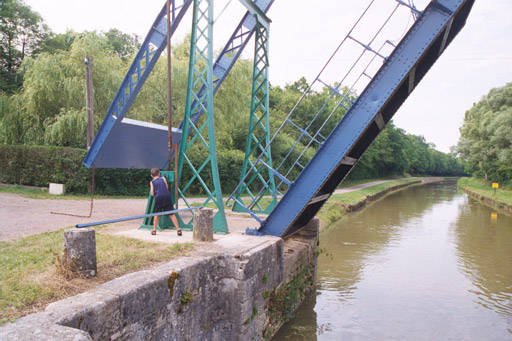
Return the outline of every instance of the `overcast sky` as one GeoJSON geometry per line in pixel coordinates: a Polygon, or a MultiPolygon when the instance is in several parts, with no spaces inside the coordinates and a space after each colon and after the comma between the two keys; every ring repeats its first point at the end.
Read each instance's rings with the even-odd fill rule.
{"type": "MultiPolygon", "coordinates": [[[[395,124],[409,133],[424,136],[428,142],[434,143],[437,149],[446,152],[457,143],[465,112],[491,89],[512,81],[512,0],[476,0],[465,27],[425,77],[394,117],[395,124]]],[[[303,76],[312,81],[329,56],[352,26],[369,0],[319,0],[315,1],[295,0],[275,0],[268,14],[272,21],[271,28],[270,75],[272,84],[281,85],[292,82],[303,76]]],[[[87,30],[107,31],[111,28],[117,28],[126,33],[135,33],[143,39],[166,0],[25,0],[26,4],[39,13],[54,32],[63,33],[68,29],[80,32],[87,30]]],[[[243,12],[241,5],[235,0],[216,0],[215,5],[216,24],[214,41],[217,51],[231,34],[243,12]]],[[[185,17],[173,41],[179,41],[190,29],[190,17],[185,17]]],[[[428,0],[415,0],[415,5],[421,10],[428,4],[428,0]]],[[[377,0],[378,7],[394,4],[395,0],[377,0]]],[[[331,82],[337,79],[333,74],[325,80],[331,82]]],[[[248,58],[252,57],[251,48],[244,54],[248,58]]]]}

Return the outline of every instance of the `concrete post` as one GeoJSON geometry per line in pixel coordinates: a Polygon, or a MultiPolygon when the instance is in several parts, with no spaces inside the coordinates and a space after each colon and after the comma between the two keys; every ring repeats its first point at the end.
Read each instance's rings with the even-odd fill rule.
{"type": "Polygon", "coordinates": [[[193,237],[194,241],[205,242],[209,242],[213,241],[213,209],[207,208],[203,208],[194,212],[193,227],[193,237]]]}
{"type": "Polygon", "coordinates": [[[64,247],[62,263],[63,267],[72,271],[77,272],[88,277],[92,277],[96,275],[97,271],[96,245],[95,238],[95,230],[92,228],[72,228],[64,231],[64,247]]]}

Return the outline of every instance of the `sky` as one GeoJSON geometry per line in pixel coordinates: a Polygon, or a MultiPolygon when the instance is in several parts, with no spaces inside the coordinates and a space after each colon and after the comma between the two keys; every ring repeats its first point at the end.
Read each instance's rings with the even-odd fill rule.
{"type": "MultiPolygon", "coordinates": [[[[500,87],[512,81],[512,0],[476,0],[466,25],[394,116],[395,125],[411,134],[422,135],[440,151],[447,152],[457,143],[465,112],[469,109],[493,88],[500,87]]],[[[322,66],[359,17],[369,0],[319,0],[315,1],[295,0],[275,0],[268,13],[271,20],[270,39],[270,83],[283,86],[304,77],[310,82],[316,77],[322,66]]],[[[56,33],[64,33],[68,28],[77,32],[88,31],[107,31],[111,28],[116,28],[126,33],[136,34],[142,39],[146,36],[152,23],[166,2],[162,0],[89,0],[85,1],[71,0],[24,0],[33,10],[41,14],[46,24],[56,33]]],[[[235,28],[245,10],[236,0],[215,0],[214,46],[219,50],[235,28]]],[[[324,77],[326,82],[339,81],[339,72],[335,67],[342,69],[349,59],[341,55],[324,77]]],[[[185,16],[172,42],[181,40],[190,28],[191,16],[185,16]]],[[[390,35],[399,39],[408,21],[405,15],[399,19],[390,35]]],[[[395,0],[375,0],[378,8],[396,4],[395,0]]],[[[429,0],[414,0],[417,9],[422,9],[428,4],[429,0]]],[[[357,33],[364,37],[364,29],[374,24],[371,20],[357,33]]],[[[243,57],[252,58],[252,48],[247,48],[243,57]]]]}

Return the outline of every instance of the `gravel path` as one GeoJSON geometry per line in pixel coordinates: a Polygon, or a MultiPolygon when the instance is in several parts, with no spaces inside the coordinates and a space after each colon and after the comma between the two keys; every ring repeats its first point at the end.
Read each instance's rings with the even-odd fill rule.
{"type": "MultiPolygon", "coordinates": [[[[17,194],[9,193],[0,193],[0,241],[11,240],[34,234],[50,231],[54,231],[67,227],[72,227],[79,223],[85,223],[138,215],[144,214],[147,202],[147,199],[102,199],[94,200],[94,208],[91,218],[83,218],[61,215],[51,214],[50,211],[67,213],[88,216],[90,208],[90,200],[29,199],[17,194]]],[[[142,224],[140,220],[123,222],[123,226],[128,226],[132,228],[136,228],[142,224]]]]}

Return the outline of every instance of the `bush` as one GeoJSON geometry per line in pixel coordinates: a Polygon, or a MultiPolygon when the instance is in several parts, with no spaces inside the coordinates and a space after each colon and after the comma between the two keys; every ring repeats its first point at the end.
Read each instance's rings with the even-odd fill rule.
{"type": "Polygon", "coordinates": [[[0,146],[0,180],[5,183],[46,187],[51,182],[65,184],[69,192],[74,193],[86,193],[90,182],[90,172],[86,167],[81,164],[86,152],[85,150],[44,146],[0,146]]]}
{"type": "MultiPolygon", "coordinates": [[[[46,187],[51,183],[65,183],[67,193],[80,194],[90,193],[92,171],[84,166],[82,162],[86,154],[86,150],[68,147],[15,145],[2,145],[0,149],[0,181],[4,183],[46,187]]],[[[95,193],[106,195],[119,195],[142,196],[148,195],[150,177],[148,169],[95,169],[95,193]]],[[[218,154],[219,172],[224,193],[231,193],[238,183],[244,158],[244,153],[237,151],[220,151],[218,154]]],[[[189,189],[188,194],[205,194],[197,179],[193,186],[189,189]]],[[[204,171],[203,179],[212,190],[213,184],[210,172],[204,171]]],[[[189,174],[182,179],[182,183],[192,176],[189,174]]],[[[193,158],[201,154],[192,154],[193,158]]]]}
{"type": "MultiPolygon", "coordinates": [[[[69,193],[79,194],[90,193],[91,176],[92,172],[81,163],[86,155],[86,150],[67,147],[39,146],[20,146],[0,146],[0,181],[4,183],[46,187],[51,182],[65,184],[69,193]]],[[[150,178],[148,170],[104,169],[97,169],[95,176],[95,193],[109,195],[148,195],[149,185],[150,178]]]]}

